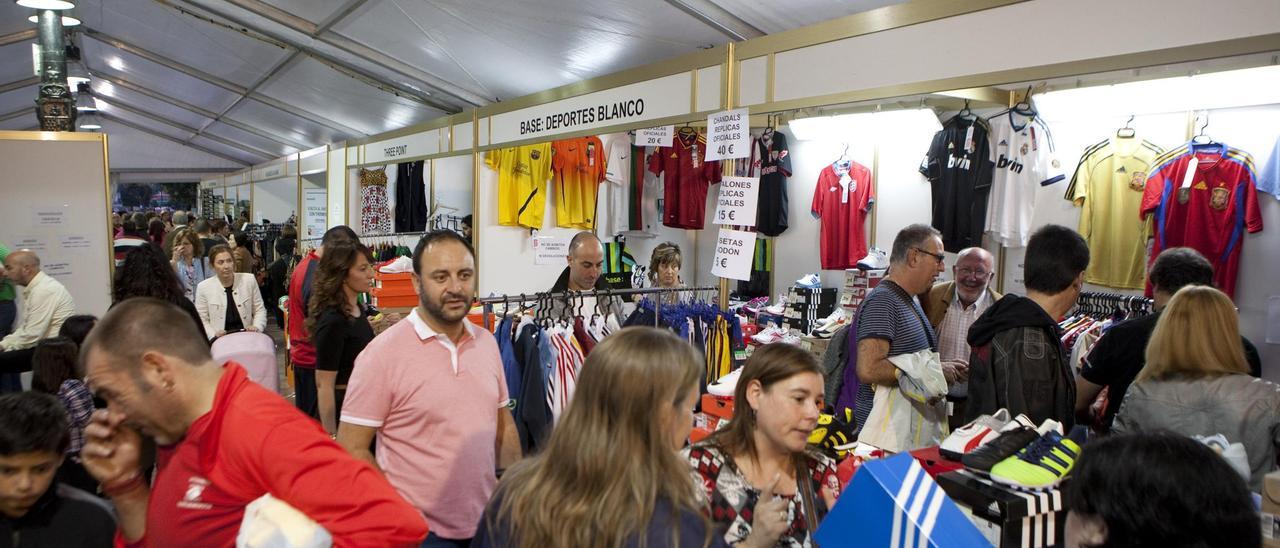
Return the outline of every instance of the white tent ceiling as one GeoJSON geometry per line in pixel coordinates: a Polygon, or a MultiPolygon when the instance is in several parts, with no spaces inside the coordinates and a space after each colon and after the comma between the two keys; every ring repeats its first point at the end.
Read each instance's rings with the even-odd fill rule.
{"type": "MultiPolygon", "coordinates": [[[[774,3],[738,0],[79,0],[75,15],[85,23],[75,29],[73,41],[81,47],[103,117],[104,131],[111,135],[112,170],[145,172],[235,169],[335,141],[392,130],[448,114],[649,63],[733,40],[755,37],[891,4],[898,0],[792,0],[774,3]]],[[[0,0],[0,129],[34,129],[36,88],[29,52],[35,36],[31,10],[0,0]]]]}

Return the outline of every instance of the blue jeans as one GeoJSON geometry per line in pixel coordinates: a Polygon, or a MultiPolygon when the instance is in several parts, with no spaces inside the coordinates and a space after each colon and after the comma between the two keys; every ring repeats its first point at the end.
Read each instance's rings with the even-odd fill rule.
{"type": "Polygon", "coordinates": [[[434,533],[429,533],[421,545],[421,548],[467,548],[470,544],[471,539],[446,539],[438,536],[434,533]]]}
{"type": "Polygon", "coordinates": [[[310,417],[319,419],[318,410],[317,390],[315,378],[315,368],[294,367],[295,394],[295,404],[297,408],[310,417]]]}

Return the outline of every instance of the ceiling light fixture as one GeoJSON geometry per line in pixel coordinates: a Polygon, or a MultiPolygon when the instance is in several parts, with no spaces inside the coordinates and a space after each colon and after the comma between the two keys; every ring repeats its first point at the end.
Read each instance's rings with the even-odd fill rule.
{"type": "Polygon", "coordinates": [[[65,10],[75,8],[75,3],[68,0],[15,0],[15,3],[20,6],[41,10],[65,10]]]}
{"type": "MultiPolygon", "coordinates": [[[[61,16],[63,28],[81,25],[82,21],[74,16],[66,15],[61,16]]],[[[31,15],[28,19],[29,22],[34,23],[38,23],[38,15],[31,15]]]]}
{"type": "Polygon", "coordinates": [[[97,110],[86,110],[78,115],[78,128],[82,130],[91,131],[96,131],[102,129],[97,112],[97,110]]]}

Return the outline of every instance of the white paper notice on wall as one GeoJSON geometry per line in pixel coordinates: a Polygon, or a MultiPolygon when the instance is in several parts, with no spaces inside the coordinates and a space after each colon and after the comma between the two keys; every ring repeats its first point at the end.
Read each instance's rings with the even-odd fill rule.
{"type": "Polygon", "coordinates": [[[63,249],[87,249],[91,247],[91,241],[87,236],[75,235],[65,235],[60,238],[60,247],[63,249]]]}
{"type": "Polygon", "coordinates": [[[673,144],[674,125],[668,125],[637,130],[634,141],[635,146],[646,146],[669,147],[673,144]]]}
{"type": "Polygon", "coordinates": [[[1271,296],[1269,299],[1267,328],[1266,335],[1266,344],[1280,344],[1280,296],[1271,296]]]}
{"type": "Polygon", "coordinates": [[[752,227],[756,226],[756,214],[758,206],[759,178],[750,177],[724,177],[719,186],[719,193],[717,199],[717,206],[714,216],[714,223],[719,224],[752,227]]]}
{"type": "Polygon", "coordinates": [[[535,254],[535,264],[542,265],[565,265],[568,254],[568,246],[571,238],[565,237],[541,236],[535,236],[532,240],[533,249],[535,254]]]}
{"type": "Polygon", "coordinates": [[[740,280],[749,280],[757,233],[721,228],[718,233],[712,269],[712,274],[719,277],[740,280]]]}
{"type": "Polygon", "coordinates": [[[46,205],[33,208],[31,212],[32,216],[31,223],[32,227],[59,227],[66,224],[66,211],[64,207],[56,205],[46,205]]]}
{"type": "Polygon", "coordinates": [[[743,108],[716,113],[708,116],[708,131],[706,161],[712,161],[736,158],[750,157],[751,136],[749,130],[749,109],[743,108]]]}

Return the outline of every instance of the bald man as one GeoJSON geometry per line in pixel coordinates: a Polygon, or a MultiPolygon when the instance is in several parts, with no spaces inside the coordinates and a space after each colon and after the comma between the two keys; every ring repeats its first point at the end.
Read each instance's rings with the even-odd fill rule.
{"type": "Polygon", "coordinates": [[[6,277],[15,284],[24,288],[19,327],[0,341],[0,353],[33,348],[39,340],[57,335],[62,323],[75,312],[74,302],[70,294],[60,282],[41,271],[40,261],[37,255],[29,250],[20,250],[8,254],[4,261],[6,277]]]}
{"type": "Polygon", "coordinates": [[[979,247],[970,247],[960,251],[952,270],[954,281],[941,282],[934,285],[922,302],[923,308],[930,322],[939,335],[939,350],[951,388],[949,396],[956,406],[951,420],[953,429],[957,427],[958,417],[963,416],[963,404],[967,391],[968,362],[971,349],[966,339],[970,327],[1001,295],[990,289],[989,285],[994,276],[994,259],[991,253],[979,247]]]}
{"type": "MultiPolygon", "coordinates": [[[[587,230],[576,234],[570,241],[567,259],[567,266],[550,290],[552,292],[606,290],[610,287],[602,276],[604,257],[603,245],[596,235],[587,230]]],[[[606,306],[616,313],[621,313],[620,301],[616,297],[606,306]]],[[[568,305],[562,301],[553,303],[552,310],[555,316],[568,305]]],[[[582,306],[584,314],[594,309],[595,301],[591,299],[582,306]]],[[[573,309],[578,309],[575,302],[573,309]]]]}

